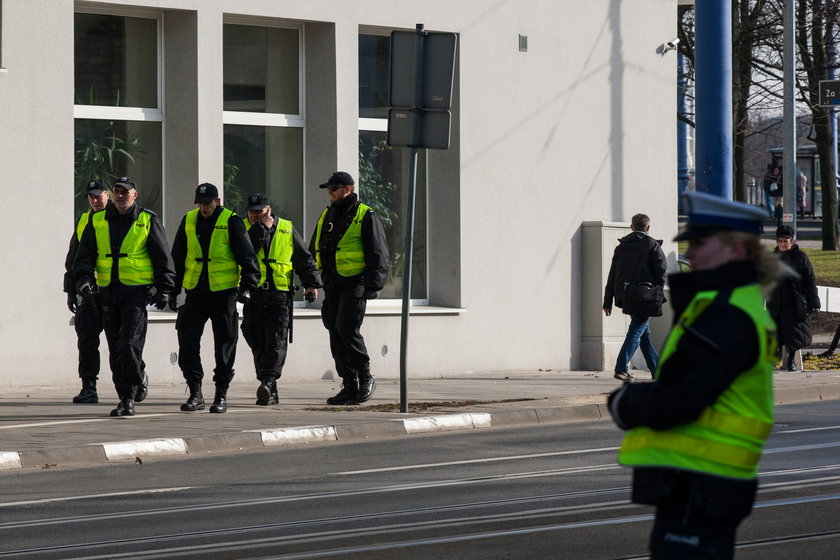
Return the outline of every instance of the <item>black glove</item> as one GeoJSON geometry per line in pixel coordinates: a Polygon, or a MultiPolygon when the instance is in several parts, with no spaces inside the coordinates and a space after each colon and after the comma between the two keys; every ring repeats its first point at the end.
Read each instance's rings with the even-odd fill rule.
{"type": "Polygon", "coordinates": [[[86,282],[78,288],[78,293],[81,298],[86,299],[92,297],[93,293],[93,289],[92,285],[86,282]]]}
{"type": "Polygon", "coordinates": [[[177,301],[177,294],[173,293],[172,293],[168,295],[168,300],[167,302],[169,309],[173,311],[173,312],[177,312],[179,308],[177,301]]]}
{"type": "Polygon", "coordinates": [[[251,297],[249,289],[242,286],[240,286],[237,292],[236,301],[243,304],[246,304],[250,302],[251,297]]]}
{"type": "Polygon", "coordinates": [[[307,302],[312,304],[315,300],[315,294],[312,292],[307,292],[304,297],[307,302]]]}
{"type": "Polygon", "coordinates": [[[363,294],[364,299],[369,300],[375,299],[379,297],[379,292],[378,290],[370,289],[366,289],[363,294]]]}
{"type": "Polygon", "coordinates": [[[71,293],[67,293],[67,306],[71,313],[76,314],[78,307],[78,302],[75,294],[71,293]]]}
{"type": "Polygon", "coordinates": [[[149,304],[153,305],[156,309],[161,310],[165,309],[167,303],[168,295],[165,291],[155,290],[153,294],[150,295],[149,300],[149,304]]]}

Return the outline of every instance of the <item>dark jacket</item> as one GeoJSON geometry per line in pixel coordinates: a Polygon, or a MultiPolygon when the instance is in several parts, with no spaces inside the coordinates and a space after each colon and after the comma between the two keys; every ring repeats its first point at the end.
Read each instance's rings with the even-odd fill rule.
{"type": "MultiPolygon", "coordinates": [[[[143,208],[135,203],[126,214],[120,214],[114,205],[110,204],[104,209],[98,212],[104,212],[109,225],[111,248],[119,248],[132,225],[133,225],[142,211],[151,213],[150,228],[147,245],[154,272],[154,287],[161,292],[172,292],[174,285],[174,269],[164,228],[154,212],[143,208]]],[[[98,250],[95,232],[91,219],[82,235],[73,266],[73,271],[77,290],[83,283],[95,284],[94,271],[98,250]]],[[[121,284],[118,272],[118,259],[114,258],[111,283],[121,284]]]]}
{"type": "Polygon", "coordinates": [[[616,305],[621,309],[624,304],[624,292],[626,283],[637,282],[647,282],[661,286],[665,286],[666,261],[661,246],[662,241],[655,240],[644,232],[634,231],[619,240],[619,244],[615,249],[605,288],[603,305],[603,309],[612,309],[614,299],[616,305]]]}
{"type": "MultiPolygon", "coordinates": [[[[73,266],[80,242],[75,228],[71,237],[67,254],[65,260],[65,271],[63,283],[63,292],[70,294],[76,294],[76,288],[73,273],[73,266]]],[[[89,210],[82,214],[79,219],[85,218],[89,224],[89,222],[93,214],[93,210],[89,210]]],[[[108,205],[112,204],[109,200],[108,205]]]]}
{"type": "Polygon", "coordinates": [[[337,246],[356,214],[359,202],[357,194],[353,193],[341,201],[328,207],[320,239],[320,247],[314,247],[317,233],[317,225],[310,241],[309,252],[314,255],[320,249],[321,275],[326,289],[353,284],[360,284],[365,291],[380,291],[384,286],[388,275],[389,253],[383,226],[373,210],[369,210],[362,219],[361,228],[361,235],[364,252],[365,267],[361,274],[350,277],[342,277],[336,272],[335,255],[337,246]]]}
{"type": "MultiPolygon", "coordinates": [[[[240,286],[250,290],[256,288],[260,276],[259,267],[253,247],[249,239],[242,219],[234,213],[228,219],[228,236],[230,245],[236,260],[241,268],[240,275],[240,286]]],[[[186,215],[181,221],[174,240],[171,253],[175,268],[175,294],[180,293],[183,283],[187,253],[187,239],[185,229],[186,215]]],[[[204,255],[208,255],[211,238],[218,218],[224,208],[219,205],[210,217],[204,218],[199,211],[196,222],[196,235],[204,255]]],[[[206,294],[210,293],[207,264],[204,263],[197,285],[191,292],[206,294]]]]}
{"type": "MultiPolygon", "coordinates": [[[[758,359],[759,345],[753,322],[745,312],[728,304],[726,295],[737,287],[757,282],[757,271],[754,263],[745,261],[727,264],[712,270],[697,271],[668,276],[675,322],[698,291],[717,290],[722,293],[697,318],[680,340],[674,353],[660,364],[659,376],[656,382],[627,384],[621,390],[622,394],[617,404],[619,424],[628,429],[643,426],[656,430],[662,430],[696,420],[704,410],[716,400],[742,372],[747,371],[758,359]]],[[[742,481],[668,468],[649,467],[634,469],[633,501],[655,505],[676,485],[686,485],[708,504],[725,504],[720,515],[749,511],[755,495],[756,481],[742,481]]],[[[611,405],[617,393],[613,393],[609,399],[611,405]]]]}
{"type": "Polygon", "coordinates": [[[767,307],[777,325],[778,343],[798,350],[812,343],[812,333],[809,314],[821,306],[812,265],[807,255],[795,243],[789,251],[774,250],[782,261],[796,271],[800,278],[786,278],[773,292],[768,300],[767,307]]]}
{"type": "MultiPolygon", "coordinates": [[[[293,226],[293,243],[292,266],[294,271],[301,280],[304,288],[318,288],[322,287],[320,274],[317,269],[314,259],[309,252],[297,230],[293,226]]],[[[256,223],[247,231],[255,252],[263,249],[263,254],[268,256],[271,243],[276,232],[277,219],[274,215],[275,222],[270,229],[260,222],[256,223]]],[[[267,266],[267,273],[270,277],[266,280],[273,289],[274,286],[273,279],[269,268],[267,266]]]]}

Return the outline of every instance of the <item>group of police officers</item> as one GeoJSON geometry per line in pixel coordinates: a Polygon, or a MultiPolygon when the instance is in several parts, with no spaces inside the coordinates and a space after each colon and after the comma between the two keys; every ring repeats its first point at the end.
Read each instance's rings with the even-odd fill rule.
{"type": "Polygon", "coordinates": [[[290,221],[276,216],[265,193],[249,195],[244,219],[222,206],[217,187],[205,182],[196,187],[195,208],[183,216],[170,251],[163,225],[155,213],[137,204],[137,185],[130,177],[120,177],[113,185],[113,200],[106,184],[97,178],[88,182],[86,195],[91,209],[80,217],[66,257],[64,284],[69,310],[74,313],[79,353],[78,371],[82,386],[73,403],[98,403],[97,382],[99,371],[99,335],[105,330],[113,381],[119,401],[110,416],[134,416],[135,404],[147,398],[149,381],[142,355],[146,337],[148,305],[177,312],[178,362],[190,393],[180,409],[189,412],[205,409],[202,387],[204,373],[200,358],[200,341],[208,319],[213,331],[215,362],[213,380],[216,391],[209,412],[224,413],[227,409],[227,391],[233,378],[238,332],[237,302],[243,304],[242,332],[253,354],[258,385],[256,405],[266,406],[279,403],[277,381],[281,375],[289,342],[294,293],[293,272],[300,278],[307,301],[315,301],[323,288],[322,320],[329,332],[331,353],[343,388],[326,402],[336,405],[359,404],[371,399],[375,386],[361,329],[367,300],[377,298],[387,278],[389,256],[383,226],[371,208],[360,202],[351,175],[338,171],[319,187],[327,189],[331,204],[322,212],[308,248],[290,221]],[[187,293],[180,307],[178,297],[182,289],[187,293]]]}

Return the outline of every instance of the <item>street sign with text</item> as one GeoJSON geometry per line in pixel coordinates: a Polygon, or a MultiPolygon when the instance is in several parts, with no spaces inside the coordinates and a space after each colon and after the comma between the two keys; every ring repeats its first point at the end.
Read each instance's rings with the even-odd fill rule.
{"type": "Polygon", "coordinates": [[[840,80],[821,80],[819,83],[819,106],[826,107],[840,106],[840,80]]]}

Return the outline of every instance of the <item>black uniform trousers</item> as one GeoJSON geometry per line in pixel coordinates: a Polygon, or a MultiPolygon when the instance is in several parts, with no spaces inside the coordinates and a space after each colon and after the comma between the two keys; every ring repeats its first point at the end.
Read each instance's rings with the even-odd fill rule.
{"type": "Polygon", "coordinates": [[[184,305],[179,309],[176,324],[179,346],[178,364],[187,383],[201,383],[204,376],[200,355],[200,344],[206,321],[210,320],[213,332],[215,357],[215,364],[213,382],[227,388],[234,376],[234,364],[238,339],[236,301],[236,290],[227,290],[220,292],[202,294],[187,292],[184,305]]]}
{"type": "Polygon", "coordinates": [[[365,314],[367,301],[363,297],[363,288],[361,284],[327,285],[324,290],[325,298],[322,307],[322,320],[329,333],[331,351],[338,375],[344,380],[352,380],[370,375],[369,357],[365,343],[360,331],[365,314]]]}
{"type": "Polygon", "coordinates": [[[739,524],[750,512],[752,501],[739,498],[737,492],[725,492],[726,479],[707,476],[700,476],[684,471],[673,471],[672,476],[662,485],[662,495],[657,506],[654,524],[650,540],[651,560],[668,560],[676,558],[688,560],[731,560],[734,556],[736,533],[739,524]]]}
{"type": "Polygon", "coordinates": [[[290,303],[287,292],[271,288],[266,290],[261,289],[252,291],[252,297],[250,302],[244,305],[243,313],[242,332],[245,339],[252,351],[257,379],[271,377],[276,380],[281,376],[287,353],[288,344],[289,308],[290,303]]]}
{"type": "Polygon", "coordinates": [[[120,399],[134,398],[137,386],[141,384],[143,363],[142,356],[147,330],[147,303],[149,290],[149,286],[126,286],[119,284],[100,288],[100,295],[102,307],[102,319],[110,354],[109,361],[114,384],[120,399]]]}
{"type": "Polygon", "coordinates": [[[76,310],[74,325],[77,336],[77,343],[79,354],[78,374],[80,378],[96,380],[100,370],[100,355],[99,351],[100,335],[103,330],[103,324],[100,297],[97,293],[95,297],[82,299],[76,310]]]}

